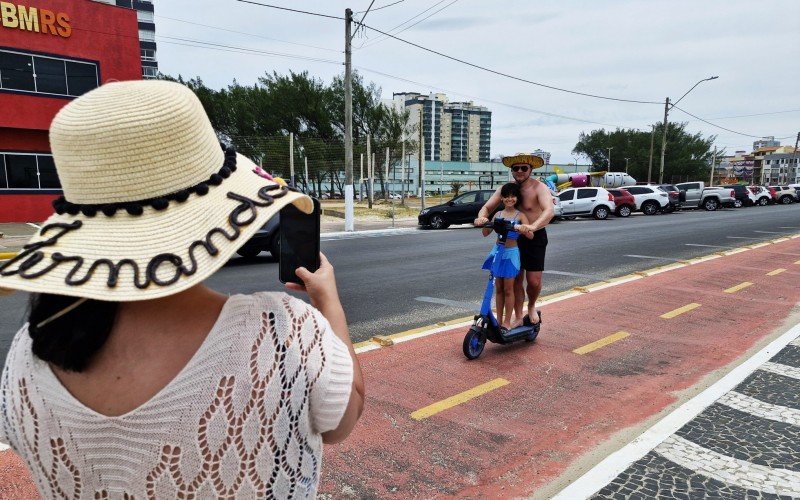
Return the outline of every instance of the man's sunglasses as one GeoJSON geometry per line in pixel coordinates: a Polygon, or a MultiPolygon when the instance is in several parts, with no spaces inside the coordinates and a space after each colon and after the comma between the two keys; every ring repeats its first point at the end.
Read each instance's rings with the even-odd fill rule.
{"type": "Polygon", "coordinates": [[[515,172],[527,172],[529,168],[527,165],[515,165],[511,167],[511,170],[515,172]]]}

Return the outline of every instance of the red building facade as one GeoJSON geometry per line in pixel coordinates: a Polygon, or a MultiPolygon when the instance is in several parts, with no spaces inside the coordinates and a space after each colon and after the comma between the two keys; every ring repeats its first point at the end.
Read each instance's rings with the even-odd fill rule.
{"type": "Polygon", "coordinates": [[[142,75],[136,11],[89,0],[17,0],[12,2],[0,1],[0,222],[34,222],[43,220],[52,213],[51,203],[61,192],[49,146],[48,133],[49,125],[59,109],[71,100],[106,82],[140,79],[142,75]]]}

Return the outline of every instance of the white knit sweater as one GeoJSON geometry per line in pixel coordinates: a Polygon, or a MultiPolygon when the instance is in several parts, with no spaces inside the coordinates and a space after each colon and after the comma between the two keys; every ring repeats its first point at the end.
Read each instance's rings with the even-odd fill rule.
{"type": "Polygon", "coordinates": [[[354,368],[347,347],[333,332],[327,320],[314,308],[281,292],[230,296],[210,333],[192,359],[172,381],[146,403],[124,415],[110,418],[88,409],[68,393],[47,365],[32,354],[27,325],[15,335],[0,382],[0,442],[7,442],[26,462],[44,498],[136,499],[153,498],[277,498],[314,497],[321,467],[322,442],[320,433],[337,428],[349,400],[354,368]]]}

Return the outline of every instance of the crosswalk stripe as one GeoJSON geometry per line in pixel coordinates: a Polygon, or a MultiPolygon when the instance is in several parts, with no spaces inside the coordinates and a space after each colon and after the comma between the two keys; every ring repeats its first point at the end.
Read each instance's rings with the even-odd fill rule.
{"type": "Polygon", "coordinates": [[[796,379],[800,379],[800,368],[798,368],[782,364],[770,362],[765,362],[759,369],[781,375],[789,377],[796,379]]]}

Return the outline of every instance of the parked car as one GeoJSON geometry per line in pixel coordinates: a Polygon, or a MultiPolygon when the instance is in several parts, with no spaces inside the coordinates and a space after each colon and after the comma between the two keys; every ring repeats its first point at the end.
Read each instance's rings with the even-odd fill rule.
{"type": "Polygon", "coordinates": [[[768,189],[763,186],[752,185],[754,186],[748,186],[748,189],[752,192],[752,197],[754,200],[754,204],[761,206],[765,206],[770,203],[772,199],[771,195],[768,189]]]}
{"type": "Polygon", "coordinates": [[[613,213],[616,208],[613,195],[604,188],[594,187],[583,187],[581,188],[570,188],[563,191],[558,195],[561,202],[564,217],[585,216],[592,216],[597,219],[602,220],[607,218],[609,214],[613,213]]]}
{"type": "Polygon", "coordinates": [[[774,199],[777,203],[786,204],[790,204],[796,202],[796,190],[788,186],[768,186],[775,191],[775,195],[774,199]]]}
{"type": "Polygon", "coordinates": [[[553,200],[554,208],[554,218],[561,220],[563,219],[563,208],[560,200],[556,191],[550,190],[551,195],[553,200]]]}
{"type": "Polygon", "coordinates": [[[670,184],[661,184],[657,186],[666,192],[667,192],[669,199],[669,205],[665,211],[670,213],[680,208],[681,202],[686,200],[681,200],[681,193],[679,189],[674,185],[670,184]]]}
{"type": "Polygon", "coordinates": [[[739,208],[745,206],[750,206],[754,204],[753,198],[751,196],[752,194],[748,188],[749,187],[739,184],[724,186],[733,189],[734,193],[734,207],[739,208]]]}
{"type": "Polygon", "coordinates": [[[795,197],[796,201],[800,202],[800,184],[789,184],[789,187],[794,189],[795,191],[795,197]]]}
{"type": "Polygon", "coordinates": [[[704,182],[689,182],[685,183],[680,183],[675,185],[678,189],[685,192],[685,200],[680,206],[690,208],[703,208],[708,211],[713,211],[722,206],[734,207],[735,198],[734,191],[726,187],[707,187],[704,182]]]}
{"type": "Polygon", "coordinates": [[[237,254],[246,258],[254,258],[263,251],[269,251],[273,258],[279,259],[279,238],[280,214],[269,219],[244,245],[237,250],[237,254]]]}
{"type": "Polygon", "coordinates": [[[419,212],[418,219],[418,225],[425,227],[430,227],[434,229],[444,229],[448,227],[452,224],[459,224],[472,223],[477,216],[481,208],[492,195],[495,190],[480,190],[478,191],[470,191],[455,197],[449,201],[443,204],[430,207],[419,212]]]}
{"type": "Polygon", "coordinates": [[[657,185],[648,185],[646,186],[638,185],[636,186],[626,186],[622,188],[630,193],[634,197],[636,204],[635,210],[643,212],[646,215],[654,215],[661,211],[663,211],[669,207],[669,196],[667,192],[662,189],[657,185]]]}
{"type": "Polygon", "coordinates": [[[621,217],[628,217],[636,208],[636,202],[634,196],[627,191],[622,189],[608,189],[609,193],[611,193],[614,198],[615,206],[616,204],[615,215],[621,217]]]}

